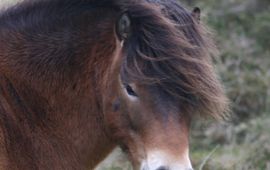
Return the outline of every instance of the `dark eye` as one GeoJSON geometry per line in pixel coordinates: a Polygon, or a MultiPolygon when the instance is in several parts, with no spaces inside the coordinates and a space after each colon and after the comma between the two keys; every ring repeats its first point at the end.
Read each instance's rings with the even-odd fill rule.
{"type": "Polygon", "coordinates": [[[136,97],[138,97],[137,93],[136,93],[130,85],[125,85],[126,93],[127,91],[128,95],[136,97]]]}

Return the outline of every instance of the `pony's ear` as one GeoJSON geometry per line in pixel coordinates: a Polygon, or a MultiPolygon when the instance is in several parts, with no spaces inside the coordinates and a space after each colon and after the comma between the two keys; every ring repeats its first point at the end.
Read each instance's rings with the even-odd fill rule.
{"type": "Polygon", "coordinates": [[[192,12],[192,14],[193,18],[199,22],[200,20],[201,11],[199,7],[195,7],[192,12]]]}
{"type": "Polygon", "coordinates": [[[127,39],[131,31],[131,21],[130,16],[126,13],[122,13],[124,14],[121,14],[117,21],[116,26],[116,34],[120,41],[125,40],[127,39]]]}

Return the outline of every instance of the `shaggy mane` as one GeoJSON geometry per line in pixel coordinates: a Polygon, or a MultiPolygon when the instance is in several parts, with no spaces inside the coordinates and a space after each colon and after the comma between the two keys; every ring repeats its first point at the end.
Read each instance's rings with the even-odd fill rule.
{"type": "Polygon", "coordinates": [[[125,7],[132,19],[132,30],[131,35],[125,43],[124,47],[126,56],[122,66],[122,75],[133,81],[149,84],[156,85],[182,103],[183,111],[187,113],[192,113],[197,112],[203,115],[210,115],[216,118],[221,118],[227,109],[227,99],[224,95],[224,91],[222,86],[218,79],[212,66],[211,56],[216,49],[201,23],[195,21],[190,12],[183,8],[174,0],[148,0],[148,2],[132,3],[127,4],[125,7]]]}

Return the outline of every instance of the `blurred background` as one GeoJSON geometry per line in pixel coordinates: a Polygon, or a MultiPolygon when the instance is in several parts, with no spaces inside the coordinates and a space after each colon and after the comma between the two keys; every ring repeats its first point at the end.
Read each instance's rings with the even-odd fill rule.
{"type": "MultiPolygon", "coordinates": [[[[197,119],[193,121],[190,139],[190,155],[195,170],[270,170],[270,0],[181,0],[182,4],[191,10],[195,6],[200,7],[202,11],[202,20],[213,30],[216,42],[220,51],[220,56],[216,57],[214,63],[222,81],[226,89],[227,94],[231,101],[231,118],[223,122],[217,122],[213,120],[197,119]]],[[[120,149],[116,149],[96,170],[130,170],[132,169],[124,154],[121,153],[120,149]]],[[[0,0],[0,5],[6,6],[15,2],[17,0],[0,0]]]]}

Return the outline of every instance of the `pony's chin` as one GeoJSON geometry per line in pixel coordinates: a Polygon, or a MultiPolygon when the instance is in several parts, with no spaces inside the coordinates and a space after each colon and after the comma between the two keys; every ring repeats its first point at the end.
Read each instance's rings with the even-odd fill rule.
{"type": "Polygon", "coordinates": [[[175,158],[166,153],[162,151],[152,151],[147,153],[147,156],[141,163],[139,170],[192,170],[192,166],[189,157],[188,152],[185,153],[178,158],[175,158]]]}

